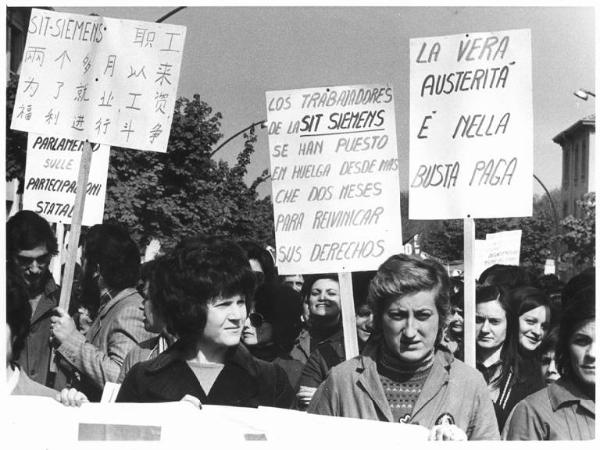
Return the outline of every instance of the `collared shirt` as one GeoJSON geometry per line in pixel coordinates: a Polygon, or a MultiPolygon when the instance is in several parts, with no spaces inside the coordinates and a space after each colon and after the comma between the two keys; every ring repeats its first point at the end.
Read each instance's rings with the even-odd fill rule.
{"type": "Polygon", "coordinates": [[[587,440],[594,439],[595,427],[595,401],[586,396],[572,383],[567,380],[561,379],[549,386],[529,396],[517,404],[508,419],[503,432],[503,438],[509,440],[587,440]]]}

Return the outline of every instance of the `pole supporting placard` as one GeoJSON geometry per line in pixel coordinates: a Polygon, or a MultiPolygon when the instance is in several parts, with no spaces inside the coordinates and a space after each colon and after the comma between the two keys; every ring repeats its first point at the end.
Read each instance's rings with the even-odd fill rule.
{"type": "Polygon", "coordinates": [[[342,272],[338,274],[340,289],[340,296],[345,352],[346,360],[350,359],[359,354],[358,347],[358,341],[356,329],[356,321],[351,273],[349,272],[342,272]]]}
{"type": "Polygon", "coordinates": [[[470,366],[475,367],[476,356],[475,352],[476,348],[475,317],[475,278],[474,269],[475,225],[474,219],[469,216],[464,219],[464,302],[464,362],[470,366]]]}

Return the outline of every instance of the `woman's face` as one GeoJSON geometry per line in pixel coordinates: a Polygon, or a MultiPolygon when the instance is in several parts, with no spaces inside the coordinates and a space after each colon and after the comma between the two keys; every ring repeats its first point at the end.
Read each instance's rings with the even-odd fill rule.
{"type": "Polygon", "coordinates": [[[212,346],[221,347],[231,347],[239,344],[246,316],[246,306],[244,298],[238,294],[234,296],[225,298],[217,298],[207,304],[207,310],[206,323],[202,337],[202,341],[212,346]]]}
{"type": "Polygon", "coordinates": [[[435,302],[437,291],[423,291],[403,296],[389,302],[382,313],[382,329],[386,345],[401,359],[410,362],[417,362],[426,358],[433,350],[439,327],[439,316],[435,302]]]}
{"type": "Polygon", "coordinates": [[[501,347],[506,340],[507,328],[507,322],[506,313],[498,300],[494,300],[476,304],[476,337],[477,347],[493,350],[501,347]]]}
{"type": "Polygon", "coordinates": [[[311,316],[328,317],[334,317],[340,315],[340,307],[339,284],[336,280],[328,279],[318,279],[313,284],[309,293],[308,302],[309,311],[311,316]]]}
{"type": "Polygon", "coordinates": [[[242,332],[242,342],[247,346],[263,345],[272,342],[273,338],[273,327],[271,323],[265,321],[262,315],[255,312],[253,308],[252,308],[251,312],[246,319],[244,325],[242,332]]]}
{"type": "Polygon", "coordinates": [[[521,347],[530,351],[535,350],[540,345],[542,340],[545,335],[549,325],[549,312],[547,307],[543,306],[539,306],[524,313],[519,316],[519,342],[521,347]]]}
{"type": "Polygon", "coordinates": [[[357,330],[358,338],[361,342],[366,342],[370,336],[372,331],[373,321],[373,315],[371,309],[368,305],[364,304],[357,309],[356,315],[356,326],[357,330]]]}
{"type": "Polygon", "coordinates": [[[552,384],[560,378],[556,367],[555,358],[555,350],[548,350],[542,354],[541,361],[541,373],[546,385],[552,384]]]}
{"type": "Polygon", "coordinates": [[[591,386],[595,385],[595,318],[584,322],[574,331],[569,340],[569,351],[572,370],[575,377],[584,384],[591,386]]]}
{"type": "Polygon", "coordinates": [[[151,332],[155,333],[159,333],[163,331],[164,325],[162,321],[158,315],[157,315],[149,296],[149,283],[147,280],[144,284],[142,293],[143,295],[143,304],[144,326],[145,330],[151,332]]]}

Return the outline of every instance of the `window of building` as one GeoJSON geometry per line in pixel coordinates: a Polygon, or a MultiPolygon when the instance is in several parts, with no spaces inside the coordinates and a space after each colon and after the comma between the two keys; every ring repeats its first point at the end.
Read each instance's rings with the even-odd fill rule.
{"type": "Polygon", "coordinates": [[[588,143],[587,137],[584,136],[584,137],[581,142],[581,182],[584,183],[587,177],[588,167],[588,146],[587,141],[588,143]]]}
{"type": "Polygon", "coordinates": [[[576,142],[573,147],[573,184],[576,186],[579,180],[579,162],[580,150],[580,146],[579,142],[576,142]]]}
{"type": "Polygon", "coordinates": [[[569,169],[570,151],[569,146],[567,143],[563,148],[563,184],[565,187],[569,186],[570,176],[569,169]]]}

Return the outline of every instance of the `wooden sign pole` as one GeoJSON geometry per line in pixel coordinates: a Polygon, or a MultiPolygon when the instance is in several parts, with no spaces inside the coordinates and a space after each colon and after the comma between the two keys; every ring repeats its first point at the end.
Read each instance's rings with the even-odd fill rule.
{"type": "Polygon", "coordinates": [[[464,231],[463,237],[464,237],[464,335],[464,362],[471,367],[475,367],[476,355],[475,357],[476,344],[475,321],[475,278],[474,269],[475,224],[474,219],[469,216],[464,219],[463,227],[464,231]]]}
{"type": "Polygon", "coordinates": [[[59,306],[66,311],[68,311],[73,281],[82,220],[85,201],[85,197],[91,164],[92,152],[92,147],[90,142],[86,140],[83,146],[83,151],[80,164],[78,176],[76,194],[69,236],[67,255],[64,274],[61,285],[61,293],[59,306]]]}
{"type": "Polygon", "coordinates": [[[358,341],[356,329],[356,321],[351,273],[349,272],[342,272],[338,274],[340,289],[340,297],[342,318],[344,341],[346,360],[348,360],[359,354],[358,347],[358,341]]]}
{"type": "Polygon", "coordinates": [[[54,279],[57,284],[60,284],[61,280],[61,269],[64,251],[64,224],[59,221],[56,225],[56,231],[57,247],[58,251],[57,255],[53,258],[51,271],[54,279]]]}

